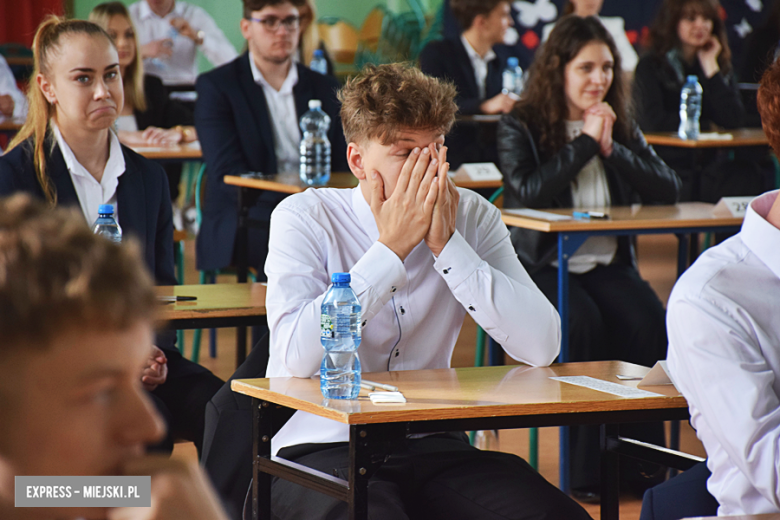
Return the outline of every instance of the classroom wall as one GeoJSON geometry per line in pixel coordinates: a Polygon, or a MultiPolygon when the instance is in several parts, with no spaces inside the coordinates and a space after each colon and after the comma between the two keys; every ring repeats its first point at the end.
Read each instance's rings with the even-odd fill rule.
{"type": "MultiPolygon", "coordinates": [[[[330,16],[342,18],[359,28],[367,14],[377,5],[386,7],[395,12],[404,12],[410,10],[407,0],[315,0],[319,16],[330,16]]],[[[239,53],[244,49],[244,40],[241,35],[238,26],[242,11],[242,0],[187,0],[188,3],[202,7],[211,15],[239,53]]],[[[107,0],[73,0],[73,13],[76,18],[86,18],[93,7],[107,0]]],[[[440,7],[443,0],[418,0],[427,14],[434,12],[440,7]]],[[[212,67],[201,54],[199,62],[200,71],[208,70],[212,67]]],[[[120,0],[127,5],[133,4],[134,0],[120,0]]]]}

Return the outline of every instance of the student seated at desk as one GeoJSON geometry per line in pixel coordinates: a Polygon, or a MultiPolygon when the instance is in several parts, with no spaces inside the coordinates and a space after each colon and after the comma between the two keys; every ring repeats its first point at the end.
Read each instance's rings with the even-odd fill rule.
{"type": "MultiPolygon", "coordinates": [[[[127,8],[120,2],[107,2],[97,6],[91,11],[89,19],[103,28],[112,38],[117,48],[125,98],[125,103],[116,122],[117,135],[122,143],[128,146],[157,146],[191,142],[197,140],[197,133],[193,125],[193,115],[190,109],[170,98],[166,89],[158,77],[145,74],[134,27],[127,8]]],[[[172,201],[178,201],[181,173],[181,164],[165,165],[172,201]]]]}
{"type": "MultiPolygon", "coordinates": [[[[175,285],[173,254],[173,228],[168,184],[161,167],[121,145],[111,128],[123,103],[123,91],[116,48],[107,33],[96,24],[81,20],[65,20],[50,16],[39,26],[33,43],[34,63],[33,83],[28,91],[30,113],[26,122],[12,142],[8,152],[0,158],[0,197],[23,191],[54,205],[76,207],[90,226],[97,218],[99,204],[112,204],[125,237],[135,237],[141,242],[147,267],[159,285],[175,285]]],[[[170,434],[192,441],[199,450],[202,444],[205,406],[223,382],[208,370],[182,357],[175,345],[175,333],[168,331],[158,335],[156,353],[149,358],[149,373],[144,376],[144,384],[167,420],[170,434]]],[[[165,448],[172,449],[172,437],[168,437],[165,448]]]]}
{"type": "MultiPolygon", "coordinates": [[[[635,202],[673,204],[678,200],[679,178],[648,146],[641,132],[629,117],[620,70],[621,58],[610,35],[595,17],[581,18],[571,15],[559,20],[532,66],[524,93],[513,114],[502,117],[498,130],[500,167],[504,176],[504,206],[508,208],[581,208],[631,204],[635,202]]],[[[666,355],[664,307],[650,286],[638,274],[632,243],[627,237],[601,236],[589,238],[569,260],[570,361],[585,361],[617,359],[651,367],[666,355]]],[[[512,241],[519,257],[540,289],[553,303],[557,302],[557,235],[512,228],[512,241]]],[[[599,428],[577,427],[571,429],[572,488],[577,498],[595,500],[599,484],[599,428]]],[[[664,440],[661,424],[636,428],[636,438],[662,445],[664,440]]],[[[641,479],[638,471],[621,473],[625,480],[635,479],[640,491],[658,481],[641,479]]]]}
{"type": "MultiPolygon", "coordinates": [[[[420,68],[426,74],[454,82],[458,92],[456,99],[460,114],[465,115],[509,113],[518,98],[502,93],[502,72],[506,66],[506,59],[498,57],[492,48],[497,44],[502,43],[507,30],[512,24],[509,1],[503,0],[451,0],[450,5],[453,13],[463,29],[459,39],[445,39],[429,43],[420,54],[420,68]]],[[[449,159],[455,170],[463,163],[486,162],[497,162],[495,135],[495,125],[472,122],[459,122],[447,137],[450,150],[449,159]]]]}
{"type": "Polygon", "coordinates": [[[164,434],[164,425],[138,379],[152,351],[153,325],[157,304],[151,279],[145,269],[140,244],[134,240],[118,245],[93,234],[76,209],[52,209],[24,194],[0,200],[0,416],[0,519],[9,520],[99,518],[121,518],[125,520],[218,520],[227,519],[198,464],[143,456],[143,445],[157,442],[164,434]],[[151,475],[152,508],[15,508],[14,476],[111,476],[116,475],[151,475]]]}
{"type": "MultiPolygon", "coordinates": [[[[633,93],[638,122],[643,132],[677,132],[680,124],[680,97],[682,88],[688,75],[695,75],[702,89],[700,128],[702,132],[713,131],[715,125],[727,129],[735,129],[744,125],[745,113],[733,71],[725,24],[719,13],[721,7],[718,0],[664,0],[650,31],[650,52],[640,60],[636,70],[633,93]]],[[[764,190],[764,178],[756,162],[755,152],[744,150],[713,149],[693,151],[671,147],[658,147],[658,155],[678,173],[682,181],[681,201],[700,200],[717,203],[721,196],[758,194],[764,190]]],[[[765,151],[760,151],[758,157],[765,155],[765,151]]]]}
{"type": "MultiPolygon", "coordinates": [[[[362,307],[363,335],[359,353],[364,372],[447,368],[464,318],[467,312],[515,359],[534,366],[550,364],[559,351],[560,325],[558,314],[526,273],[516,256],[498,210],[475,192],[456,188],[449,178],[444,139],[457,111],[454,88],[407,65],[368,66],[340,92],[349,166],[360,183],[355,189],[314,189],[286,198],[273,213],[266,273],[268,280],[267,307],[271,344],[268,377],[310,377],[318,373],[321,357],[319,309],[333,272],[349,272],[362,307]]],[[[407,445],[393,452],[369,483],[369,517],[374,519],[445,518],[580,519],[589,515],[515,455],[481,451],[470,446],[464,434],[443,434],[408,440],[407,445]]],[[[348,427],[298,411],[272,439],[274,454],[331,474],[344,475],[348,464],[348,427]]],[[[271,491],[275,518],[337,519],[347,517],[347,504],[317,492],[277,479],[271,491]]]]}
{"type": "MultiPolygon", "coordinates": [[[[238,188],[224,184],[223,177],[251,172],[269,174],[298,171],[300,139],[299,119],[308,109],[308,102],[313,99],[321,100],[324,111],[332,118],[328,135],[331,145],[332,171],[346,171],[345,147],[336,92],[338,84],[334,78],[314,72],[293,60],[299,40],[299,8],[305,0],[243,0],[243,18],[240,23],[242,34],[247,41],[248,51],[233,61],[198,78],[195,118],[205,161],[208,166],[203,217],[197,242],[197,267],[202,270],[222,269],[232,265],[238,220],[237,209],[238,188]]],[[[249,265],[261,271],[267,252],[268,230],[252,228],[249,232],[249,265]]],[[[285,195],[263,191],[249,213],[250,218],[267,223],[274,207],[285,195]]]]}
{"type": "MultiPolygon", "coordinates": [[[[703,253],[678,281],[670,296],[667,319],[669,335],[669,365],[675,384],[688,401],[693,426],[707,453],[707,465],[711,472],[707,487],[720,504],[718,515],[742,515],[780,512],[780,476],[778,465],[780,441],[780,322],[777,318],[780,294],[780,198],[775,190],[751,201],[740,233],[703,253]]],[[[767,69],[758,92],[758,105],[765,131],[774,150],[780,152],[780,65],[776,62],[767,69]]]]}

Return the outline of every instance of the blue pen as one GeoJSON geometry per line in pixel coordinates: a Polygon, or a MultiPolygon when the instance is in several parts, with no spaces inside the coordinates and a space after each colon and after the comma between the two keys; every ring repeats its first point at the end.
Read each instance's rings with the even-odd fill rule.
{"type": "Polygon", "coordinates": [[[590,219],[590,214],[586,212],[573,211],[573,217],[576,219],[590,219]]]}

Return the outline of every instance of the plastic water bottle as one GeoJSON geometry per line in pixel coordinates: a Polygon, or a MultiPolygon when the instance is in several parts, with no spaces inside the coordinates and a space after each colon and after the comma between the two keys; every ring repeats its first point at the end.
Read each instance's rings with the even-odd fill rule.
{"type": "MultiPolygon", "coordinates": [[[[159,72],[167,71],[169,56],[164,57],[159,57],[149,58],[147,66],[151,65],[150,69],[155,69],[159,72]]],[[[172,49],[174,45],[174,41],[180,33],[172,26],[170,26],[166,39],[171,40],[162,44],[168,49],[172,49]]]]}
{"type": "Polygon", "coordinates": [[[98,213],[98,217],[92,228],[93,233],[104,237],[114,242],[119,243],[122,241],[122,232],[121,228],[115,219],[113,206],[109,204],[103,204],[99,206],[98,213]]]}
{"type": "Polygon", "coordinates": [[[703,90],[695,75],[689,75],[681,90],[680,103],[680,123],[678,131],[678,136],[684,140],[695,140],[699,138],[700,129],[701,101],[703,90]]]}
{"type": "Polygon", "coordinates": [[[310,64],[310,69],[323,75],[327,75],[327,71],[328,67],[327,62],[324,56],[322,49],[315,49],[314,51],[312,60],[310,64]]]}
{"type": "Polygon", "coordinates": [[[361,367],[357,351],[361,341],[361,306],[350,284],[351,278],[349,273],[333,273],[332,284],[321,305],[321,343],[325,351],[320,370],[320,384],[323,397],[330,399],[356,399],[360,390],[361,376],[361,367]]]}
{"type": "Polygon", "coordinates": [[[327,134],[332,119],[321,109],[321,100],[309,100],[309,110],[301,117],[300,125],[303,135],[300,145],[300,165],[299,169],[301,182],[311,186],[324,185],[330,180],[331,168],[331,146],[327,134]]]}
{"type": "Polygon", "coordinates": [[[509,57],[507,60],[507,65],[502,74],[502,93],[520,95],[523,89],[524,78],[522,69],[519,65],[519,61],[517,57],[509,57]]]}

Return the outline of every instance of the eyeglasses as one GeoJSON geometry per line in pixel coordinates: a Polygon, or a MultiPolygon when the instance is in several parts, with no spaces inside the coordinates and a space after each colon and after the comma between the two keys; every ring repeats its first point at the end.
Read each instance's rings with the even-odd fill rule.
{"type": "Polygon", "coordinates": [[[289,31],[297,30],[300,25],[300,18],[297,16],[292,16],[282,19],[272,16],[260,19],[260,18],[249,17],[249,20],[262,24],[264,28],[270,32],[277,32],[281,25],[282,25],[289,31]]]}

